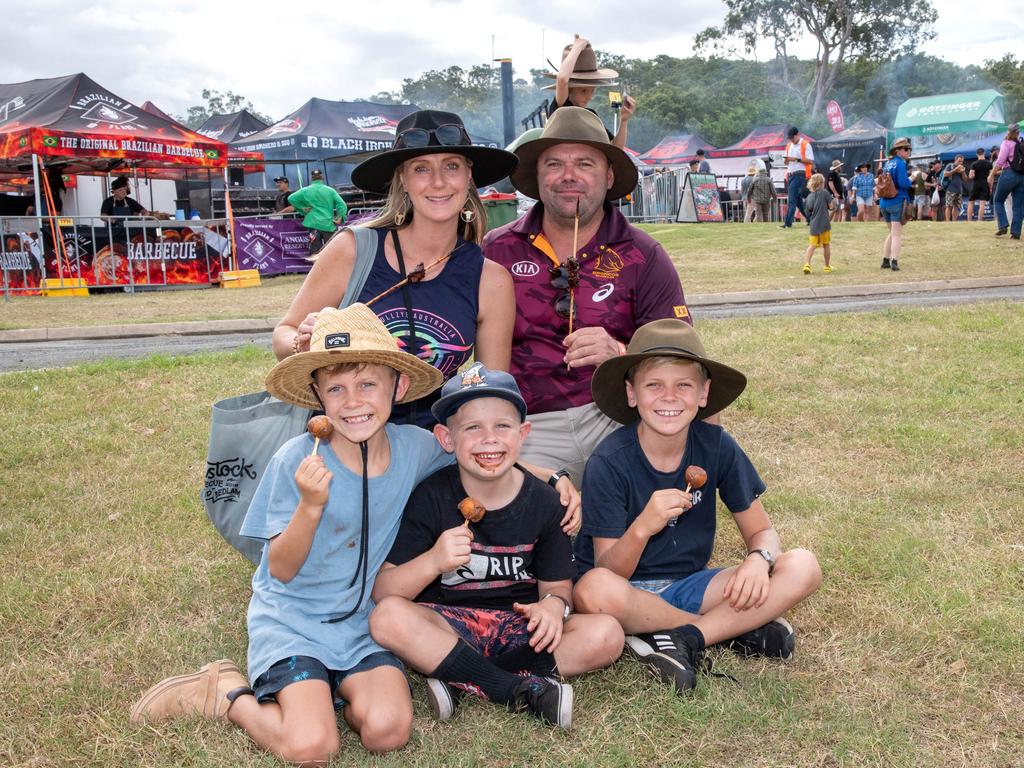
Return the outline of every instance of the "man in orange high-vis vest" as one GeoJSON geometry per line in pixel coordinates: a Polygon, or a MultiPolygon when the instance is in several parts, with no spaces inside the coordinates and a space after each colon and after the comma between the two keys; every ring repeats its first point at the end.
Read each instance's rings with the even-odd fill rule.
{"type": "Polygon", "coordinates": [[[788,130],[787,135],[789,142],[786,147],[784,155],[787,171],[787,209],[782,229],[791,227],[797,210],[799,210],[806,222],[808,218],[804,207],[803,194],[806,182],[812,174],[814,157],[810,142],[800,136],[799,129],[794,126],[788,130]]]}

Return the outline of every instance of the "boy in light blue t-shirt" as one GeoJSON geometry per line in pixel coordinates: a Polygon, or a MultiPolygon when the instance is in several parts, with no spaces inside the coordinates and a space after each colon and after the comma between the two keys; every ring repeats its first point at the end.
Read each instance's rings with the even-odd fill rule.
{"type": "Polygon", "coordinates": [[[416,483],[452,461],[428,432],[416,427],[387,424],[393,403],[420,398],[439,387],[442,375],[430,365],[400,350],[391,335],[368,306],[357,304],[341,310],[326,309],[318,314],[308,352],[295,354],[278,363],[267,377],[267,390],[284,401],[324,411],[334,431],[316,449],[309,433],[290,440],[273,456],[249,508],[240,533],[267,542],[252,581],[253,594],[248,611],[250,686],[234,664],[224,659],[193,674],[168,678],[148,691],[132,711],[132,719],[156,721],[197,713],[233,722],[243,728],[257,743],[287,762],[327,762],[339,748],[335,709],[344,706],[345,718],[369,751],[384,752],[403,747],[411,733],[413,707],[402,663],[371,639],[368,627],[373,581],[396,535],[404,505],[416,483]]]}

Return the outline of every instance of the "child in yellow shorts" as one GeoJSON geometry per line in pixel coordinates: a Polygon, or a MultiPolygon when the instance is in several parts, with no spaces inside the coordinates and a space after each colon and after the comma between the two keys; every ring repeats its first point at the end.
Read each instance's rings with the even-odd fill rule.
{"type": "Polygon", "coordinates": [[[803,273],[811,274],[811,259],[818,245],[823,248],[824,260],[824,272],[830,274],[833,270],[830,263],[830,238],[831,232],[830,213],[834,208],[835,204],[833,198],[824,188],[824,178],[822,174],[817,173],[812,175],[808,182],[810,192],[805,200],[805,206],[810,227],[809,245],[806,252],[803,273]]]}

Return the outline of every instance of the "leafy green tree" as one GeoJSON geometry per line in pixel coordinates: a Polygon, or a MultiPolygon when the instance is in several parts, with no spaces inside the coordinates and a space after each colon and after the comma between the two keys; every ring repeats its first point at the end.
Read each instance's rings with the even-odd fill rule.
{"type": "Polygon", "coordinates": [[[981,73],[986,78],[1005,96],[1005,104],[1008,120],[1024,120],[1024,61],[1018,62],[1014,55],[1007,53],[999,60],[987,60],[981,73]]]}
{"type": "Polygon", "coordinates": [[[727,14],[721,26],[708,28],[697,36],[698,48],[720,48],[733,39],[738,39],[747,53],[752,53],[762,40],[771,40],[775,48],[778,79],[784,87],[800,94],[809,117],[819,116],[843,66],[859,58],[885,59],[913,51],[921,42],[934,36],[931,27],[938,15],[928,0],[767,0],[726,0],[727,14]],[[791,74],[787,46],[804,35],[810,35],[818,44],[810,84],[801,88],[791,74]]]}
{"type": "Polygon", "coordinates": [[[269,124],[276,122],[274,119],[255,110],[251,102],[243,96],[230,91],[222,92],[211,89],[202,89],[201,96],[205,104],[190,106],[185,117],[175,116],[175,119],[193,129],[197,128],[213,115],[233,113],[245,109],[258,118],[269,124]]]}

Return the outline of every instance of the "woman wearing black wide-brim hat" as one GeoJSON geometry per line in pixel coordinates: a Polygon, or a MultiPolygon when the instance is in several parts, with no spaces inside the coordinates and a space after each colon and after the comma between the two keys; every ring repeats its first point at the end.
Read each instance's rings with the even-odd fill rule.
{"type": "MultiPolygon", "coordinates": [[[[278,360],[308,348],[317,312],[325,306],[337,307],[343,302],[357,263],[357,241],[365,254],[375,250],[371,266],[360,291],[349,299],[368,302],[379,296],[371,307],[405,350],[433,364],[447,379],[472,356],[490,369],[508,370],[515,310],[511,277],[503,267],[484,258],[480,246],[486,230],[486,212],[476,189],[504,179],[516,166],[517,156],[504,150],[474,145],[458,114],[424,109],[408,115],[398,123],[393,147],[380,153],[367,153],[352,173],[352,182],[363,190],[386,194],[385,204],[375,217],[366,222],[359,236],[345,228],[326,245],[274,333],[273,347],[278,360]],[[396,290],[385,293],[412,273],[413,277],[396,290]],[[426,274],[417,279],[416,272],[421,264],[426,274]]],[[[438,397],[436,392],[422,399],[393,409],[391,421],[433,425],[429,405],[438,397]]]]}

